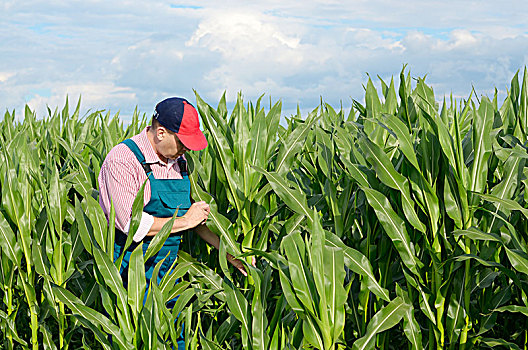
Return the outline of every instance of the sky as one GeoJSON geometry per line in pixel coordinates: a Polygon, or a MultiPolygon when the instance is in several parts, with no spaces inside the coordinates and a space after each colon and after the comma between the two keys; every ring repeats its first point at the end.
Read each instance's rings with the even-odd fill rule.
{"type": "Polygon", "coordinates": [[[156,103],[169,96],[182,96],[195,103],[195,91],[212,106],[216,106],[224,91],[231,106],[240,91],[247,103],[264,94],[265,101],[282,101],[283,114],[294,113],[298,105],[302,111],[312,110],[323,100],[336,108],[350,108],[353,99],[363,102],[365,85],[369,78],[397,79],[404,64],[413,77],[427,77],[426,82],[433,87],[437,99],[452,95],[458,98],[467,98],[473,87],[478,95],[492,96],[496,87],[503,97],[516,71],[528,66],[528,1],[507,1],[422,0],[392,1],[385,0],[321,1],[176,1],[30,0],[24,1],[0,0],[0,110],[16,110],[19,117],[26,103],[40,116],[45,116],[47,108],[62,108],[67,97],[75,104],[81,95],[82,112],[101,110],[119,113],[126,120],[136,108],[150,115],[156,103]]]}

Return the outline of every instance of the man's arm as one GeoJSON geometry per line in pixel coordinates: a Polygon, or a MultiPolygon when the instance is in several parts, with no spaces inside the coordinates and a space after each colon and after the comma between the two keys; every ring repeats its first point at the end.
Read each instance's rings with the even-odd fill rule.
{"type": "MultiPolygon", "coordinates": [[[[206,219],[201,222],[194,228],[194,232],[200,236],[206,242],[214,247],[218,250],[220,241],[219,237],[208,228],[206,224],[206,219]]],[[[247,276],[247,272],[242,262],[234,257],[231,253],[226,253],[227,260],[235,267],[245,276],[247,276]]],[[[191,195],[191,201],[193,204],[198,203],[204,203],[207,208],[207,215],[210,211],[209,205],[203,201],[199,202],[195,202],[191,195]]],[[[256,267],[256,261],[254,257],[252,259],[252,265],[256,267]]]]}
{"type": "Polygon", "coordinates": [[[117,226],[116,228],[127,233],[130,222],[132,204],[142,184],[140,177],[140,173],[129,164],[128,158],[122,156],[132,152],[125,146],[121,144],[112,149],[103,163],[98,177],[99,189],[99,202],[108,220],[111,209],[110,209],[113,204],[115,212],[115,222],[109,224],[117,226]]]}
{"type": "MultiPolygon", "coordinates": [[[[209,205],[203,201],[198,202],[194,202],[186,213],[181,217],[177,217],[174,222],[171,233],[174,233],[186,230],[191,229],[205,241],[217,249],[219,249],[219,245],[220,241],[218,236],[211,231],[205,224],[210,211],[209,205]]],[[[147,236],[155,236],[171,218],[162,218],[154,217],[154,221],[147,234],[147,236]]],[[[227,260],[241,272],[245,276],[247,276],[247,272],[242,262],[227,252],[227,260]]],[[[252,265],[256,265],[254,261],[252,265]]]]}
{"type": "MultiPolygon", "coordinates": [[[[213,246],[217,249],[219,249],[219,244],[220,242],[219,237],[208,228],[205,223],[197,226],[193,231],[200,236],[205,241],[213,246]]],[[[227,253],[227,260],[245,276],[247,276],[247,272],[242,262],[229,253],[227,253]]],[[[253,259],[252,265],[255,266],[255,260],[253,259]]]]}

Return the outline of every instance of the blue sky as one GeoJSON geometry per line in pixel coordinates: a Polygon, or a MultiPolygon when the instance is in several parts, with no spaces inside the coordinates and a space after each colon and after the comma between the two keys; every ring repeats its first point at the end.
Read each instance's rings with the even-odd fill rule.
{"type": "Polygon", "coordinates": [[[426,81],[433,86],[437,98],[452,94],[456,97],[467,97],[473,86],[478,95],[492,95],[495,87],[504,95],[515,72],[528,64],[528,1],[417,1],[396,2],[387,0],[323,1],[273,1],[255,2],[228,0],[223,2],[211,1],[54,1],[22,1],[0,0],[0,108],[21,112],[26,103],[42,117],[47,107],[62,107],[67,95],[74,101],[81,95],[83,111],[103,109],[129,116],[136,106],[149,115],[157,101],[170,96],[183,96],[195,102],[193,88],[210,104],[216,105],[225,90],[228,101],[232,102],[240,90],[246,100],[254,100],[264,93],[266,99],[281,100],[285,114],[292,113],[298,104],[304,112],[316,108],[321,98],[335,107],[350,107],[352,99],[363,100],[363,86],[369,77],[396,78],[405,63],[414,77],[427,75],[426,81]]]}

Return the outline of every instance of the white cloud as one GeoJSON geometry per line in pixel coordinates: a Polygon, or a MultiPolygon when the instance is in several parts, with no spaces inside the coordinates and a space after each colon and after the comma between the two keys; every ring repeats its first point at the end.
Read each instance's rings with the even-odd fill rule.
{"type": "Polygon", "coordinates": [[[238,49],[249,49],[249,52],[243,52],[242,54],[251,55],[252,52],[260,52],[280,46],[292,49],[298,49],[300,39],[296,37],[286,35],[273,23],[268,22],[275,19],[269,16],[265,16],[259,13],[249,12],[215,11],[214,14],[202,21],[186,45],[191,46],[198,45],[205,46],[212,50],[217,50],[229,56],[235,55],[238,49]]]}
{"type": "MultiPolygon", "coordinates": [[[[247,72],[251,66],[261,71],[266,71],[270,73],[268,68],[286,65],[293,67],[301,65],[304,60],[306,45],[300,45],[300,37],[284,32],[277,24],[275,18],[258,13],[248,12],[218,11],[201,21],[198,27],[186,44],[188,48],[196,50],[218,52],[222,59],[222,65],[214,70],[227,70],[227,74],[236,74],[235,70],[240,69],[241,72],[247,72]]],[[[257,71],[250,76],[259,75],[257,71]]],[[[216,73],[215,75],[226,75],[216,73]]]]}
{"type": "Polygon", "coordinates": [[[446,41],[442,40],[437,40],[435,47],[436,49],[445,51],[454,49],[459,48],[471,48],[476,46],[480,44],[483,38],[482,35],[475,35],[469,31],[465,30],[458,29],[454,30],[450,33],[450,39],[446,41]]]}
{"type": "Polygon", "coordinates": [[[13,72],[0,72],[0,83],[4,83],[5,82],[10,78],[14,76],[16,74],[13,72]]]}
{"type": "Polygon", "coordinates": [[[351,33],[351,41],[358,47],[365,48],[369,50],[385,49],[390,51],[395,50],[404,50],[404,46],[402,46],[400,40],[394,39],[398,37],[396,33],[384,32],[384,33],[366,28],[347,28],[346,31],[351,33]]]}

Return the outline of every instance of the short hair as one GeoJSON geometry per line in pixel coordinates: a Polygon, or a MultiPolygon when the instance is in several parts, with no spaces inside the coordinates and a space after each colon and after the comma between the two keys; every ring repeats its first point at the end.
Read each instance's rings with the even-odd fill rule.
{"type": "Polygon", "coordinates": [[[159,127],[157,126],[161,126],[160,125],[159,121],[154,117],[156,116],[152,116],[151,124],[151,128],[154,128],[152,129],[159,127]]]}

